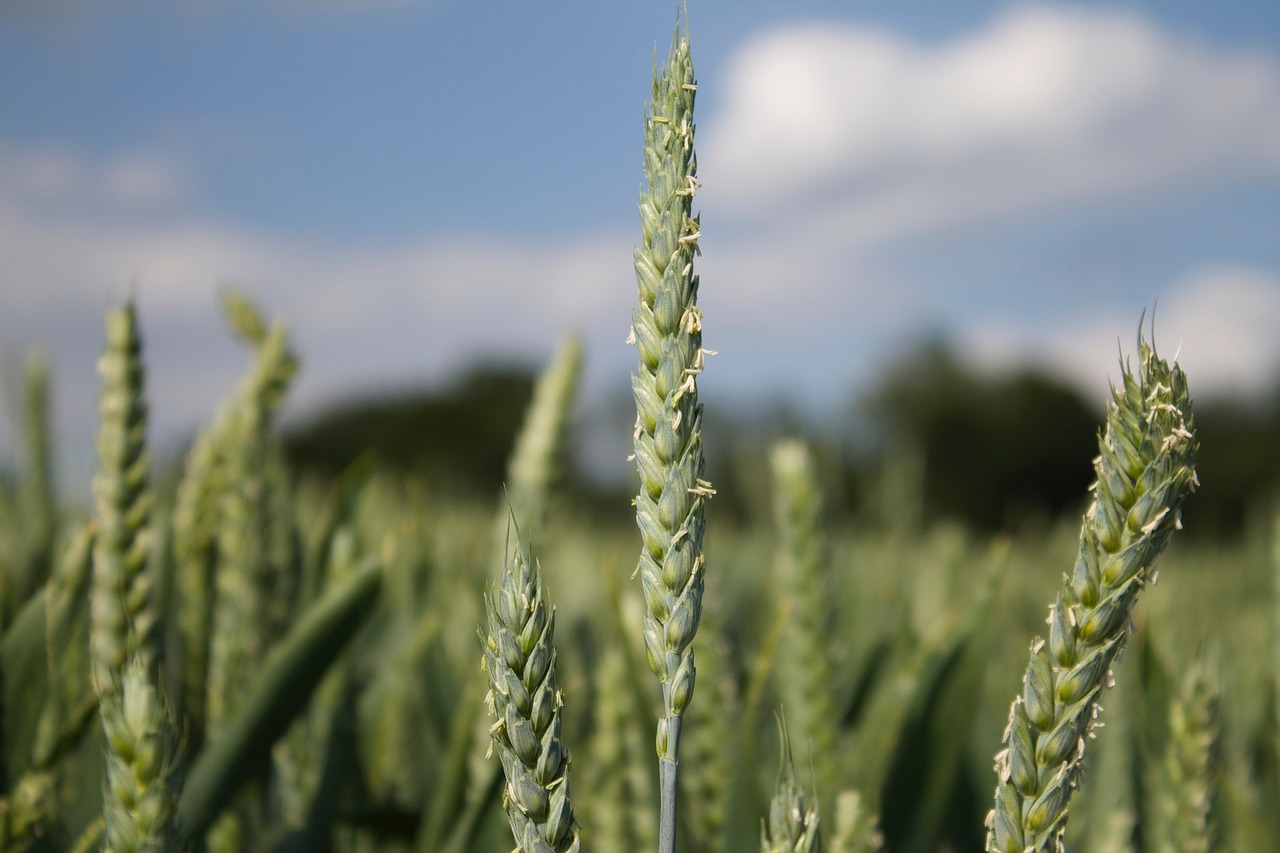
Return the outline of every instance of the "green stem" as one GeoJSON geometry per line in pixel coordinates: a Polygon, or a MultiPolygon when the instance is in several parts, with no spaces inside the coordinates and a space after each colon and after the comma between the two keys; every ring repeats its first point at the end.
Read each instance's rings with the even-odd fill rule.
{"type": "MultiPolygon", "coordinates": [[[[678,760],[668,760],[664,758],[659,762],[660,776],[660,802],[659,853],[675,853],[676,843],[678,774],[679,770],[678,760]]],[[[678,747],[681,724],[681,718],[677,716],[668,716],[663,720],[670,755],[678,757],[678,747]]]]}

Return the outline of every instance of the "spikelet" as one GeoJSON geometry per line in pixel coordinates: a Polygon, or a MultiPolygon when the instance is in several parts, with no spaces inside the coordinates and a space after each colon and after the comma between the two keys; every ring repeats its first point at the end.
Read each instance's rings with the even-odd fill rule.
{"type": "Polygon", "coordinates": [[[1197,443],[1185,375],[1179,367],[1161,360],[1140,334],[1137,376],[1124,366],[1122,383],[1114,391],[1095,464],[1094,500],[1084,517],[1075,567],[1050,610],[1048,641],[1034,640],[1021,694],[1013,701],[1004,747],[995,760],[998,779],[994,808],[988,817],[987,850],[1002,853],[1061,850],[1069,800],[1079,781],[1085,747],[1097,724],[1098,696],[1108,680],[1112,664],[1123,645],[1136,597],[1180,520],[1180,507],[1197,482],[1194,468],[1197,443]]]}
{"type": "Polygon", "coordinates": [[[531,559],[517,531],[514,551],[504,563],[501,582],[484,597],[489,631],[483,638],[485,667],[491,688],[485,700],[496,721],[489,730],[505,773],[504,805],[518,848],[525,853],[562,853],[580,850],[579,828],[571,806],[568,775],[570,756],[561,739],[562,699],[556,679],[556,651],[553,643],[554,609],[546,603],[540,569],[531,559]]]}

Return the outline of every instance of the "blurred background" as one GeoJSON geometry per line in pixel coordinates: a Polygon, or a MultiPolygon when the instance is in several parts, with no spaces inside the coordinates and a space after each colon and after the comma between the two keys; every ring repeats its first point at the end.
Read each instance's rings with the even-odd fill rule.
{"type": "MultiPolygon", "coordinates": [[[[1274,487],[1280,460],[1280,3],[691,2],[689,11],[698,82],[705,344],[716,351],[701,384],[717,513],[749,522],[762,511],[741,498],[764,469],[760,447],[781,433],[806,433],[823,444],[834,506],[866,512],[885,464],[917,471],[924,513],[990,531],[1035,523],[1081,508],[1106,392],[1145,315],[1163,355],[1179,354],[1200,407],[1203,490],[1186,510],[1192,535],[1232,535],[1274,487]]],[[[632,348],[627,345],[644,105],[656,50],[664,56],[678,7],[658,2],[225,2],[100,4],[11,0],[0,6],[0,358],[8,411],[15,413],[23,358],[40,345],[53,363],[58,472],[68,495],[88,498],[103,308],[133,293],[142,317],[155,438],[162,460],[175,461],[247,364],[218,317],[217,293],[234,286],[289,322],[305,364],[284,419],[291,456],[302,467],[336,472],[372,443],[392,466],[414,468],[488,500],[495,492],[535,374],[565,334],[581,335],[586,353],[568,490],[580,504],[628,520],[632,348]]],[[[13,416],[0,421],[0,458],[12,469],[21,433],[13,416]]]]}

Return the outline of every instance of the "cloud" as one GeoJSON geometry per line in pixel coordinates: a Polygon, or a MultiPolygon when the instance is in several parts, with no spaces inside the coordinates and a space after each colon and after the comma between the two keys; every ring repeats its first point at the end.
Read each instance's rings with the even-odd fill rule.
{"type": "MultiPolygon", "coordinates": [[[[1154,322],[1155,341],[1163,357],[1175,357],[1187,372],[1193,397],[1208,399],[1243,395],[1254,396],[1275,392],[1280,385],[1280,306],[1280,275],[1273,271],[1233,265],[1203,267],[1190,272],[1174,285],[1146,319],[1154,322]]],[[[1084,315],[1053,326],[1051,317],[1031,325],[1008,318],[986,318],[970,324],[958,335],[962,351],[978,365],[995,370],[1030,364],[1049,371],[1087,391],[1099,404],[1107,398],[1108,381],[1118,381],[1120,352],[1133,356],[1137,331],[1133,319],[1097,307],[1084,315]]]]}
{"type": "Polygon", "coordinates": [[[172,154],[136,150],[116,157],[90,158],[72,146],[58,144],[22,145],[0,139],[0,201],[46,211],[75,211],[80,217],[87,213],[128,213],[159,208],[188,200],[191,194],[191,182],[187,172],[172,154]]]}
{"type": "Polygon", "coordinates": [[[1037,4],[1010,8],[981,29],[935,46],[909,41],[889,32],[856,26],[789,25],[764,32],[739,50],[723,79],[723,107],[705,122],[700,144],[707,201],[719,215],[754,221],[793,223],[792,229],[841,236],[864,244],[1057,206],[1248,176],[1280,174],[1280,63],[1273,56],[1226,51],[1163,31],[1149,20],[1127,12],[1037,4]]]}
{"type": "Polygon", "coordinates": [[[6,259],[4,309],[0,314],[0,354],[13,358],[35,343],[49,344],[57,365],[59,409],[74,423],[79,445],[85,445],[98,381],[94,373],[104,308],[132,293],[139,304],[145,339],[154,424],[162,442],[170,442],[208,418],[244,368],[245,357],[223,331],[216,307],[219,289],[234,285],[290,324],[306,366],[293,399],[295,410],[312,408],[337,398],[444,378],[482,357],[536,362],[548,356],[561,335],[578,330],[593,353],[591,372],[625,377],[634,354],[623,344],[634,286],[628,234],[573,235],[554,242],[492,235],[443,235],[382,245],[330,243],[258,233],[234,225],[187,216],[174,223],[105,223],[97,220],[67,221],[38,215],[0,196],[0,256],[6,259]]]}

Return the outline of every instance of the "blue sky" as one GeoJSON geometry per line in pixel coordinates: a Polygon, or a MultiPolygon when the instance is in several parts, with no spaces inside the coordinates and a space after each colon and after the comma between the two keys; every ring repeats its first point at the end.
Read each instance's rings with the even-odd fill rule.
{"type": "MultiPolygon", "coordinates": [[[[654,2],[359,2],[18,3],[0,6],[0,355],[8,363],[41,341],[54,358],[68,466],[88,466],[102,308],[132,291],[143,312],[155,429],[164,443],[208,419],[245,364],[220,327],[215,307],[218,288],[234,284],[292,323],[306,364],[293,405],[295,416],[339,398],[444,378],[482,356],[543,360],[564,332],[586,338],[588,402],[625,388],[634,352],[624,345],[634,284],[628,255],[635,236],[642,114],[655,48],[665,54],[678,7],[654,2]]],[[[1178,348],[1198,397],[1273,389],[1280,367],[1280,3],[689,2],[698,83],[705,343],[720,352],[703,375],[704,399],[735,405],[777,393],[815,411],[835,410],[922,332],[946,333],[973,363],[995,371],[1035,362],[1072,381],[1100,402],[1120,339],[1129,345],[1142,310],[1158,301],[1158,338],[1178,348]]]]}

